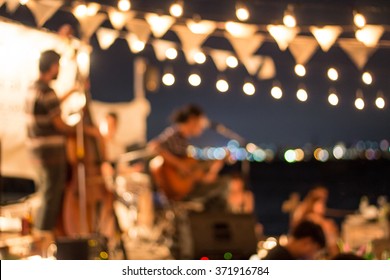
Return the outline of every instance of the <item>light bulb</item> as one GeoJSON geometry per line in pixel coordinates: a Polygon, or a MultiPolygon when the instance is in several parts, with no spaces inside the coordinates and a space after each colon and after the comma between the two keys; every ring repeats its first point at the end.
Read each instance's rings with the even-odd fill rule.
{"type": "Polygon", "coordinates": [[[238,65],[238,59],[234,56],[228,56],[226,59],[226,63],[229,68],[236,68],[238,65]]]}
{"type": "Polygon", "coordinates": [[[188,80],[190,84],[191,85],[195,87],[199,86],[201,83],[201,78],[198,74],[195,73],[191,74],[188,78],[188,80]]]}
{"type": "Polygon", "coordinates": [[[365,104],[364,100],[360,97],[358,98],[356,98],[355,103],[355,107],[359,110],[363,110],[365,105],[365,104]]]}
{"type": "Polygon", "coordinates": [[[168,48],[165,53],[166,57],[171,60],[177,59],[176,58],[178,54],[177,50],[174,48],[168,48]]]}
{"type": "Polygon", "coordinates": [[[194,56],[194,58],[195,62],[199,64],[203,64],[206,60],[206,55],[202,52],[196,52],[194,56]]]}
{"type": "Polygon", "coordinates": [[[366,24],[366,20],[364,16],[360,13],[356,13],[354,16],[354,21],[355,25],[359,28],[363,28],[366,24]]]}
{"type": "Polygon", "coordinates": [[[177,17],[181,17],[183,13],[183,4],[180,2],[177,2],[173,3],[170,7],[169,11],[172,16],[177,17]]]}
{"type": "Polygon", "coordinates": [[[164,85],[168,86],[172,86],[175,82],[175,76],[171,73],[165,73],[162,78],[162,80],[164,84],[164,85]]]}
{"type": "Polygon", "coordinates": [[[333,81],[337,81],[339,76],[338,73],[338,71],[334,68],[329,68],[327,74],[329,79],[333,81]]]}
{"type": "Polygon", "coordinates": [[[237,6],[236,13],[237,18],[241,21],[247,21],[249,19],[250,15],[248,8],[245,5],[241,4],[237,6]]]}
{"type": "Polygon", "coordinates": [[[84,4],[79,4],[81,5],[77,5],[74,10],[74,14],[77,18],[81,18],[86,16],[88,12],[88,9],[86,5],[84,4]]]}
{"type": "Polygon", "coordinates": [[[362,76],[362,81],[367,85],[371,85],[373,80],[372,75],[368,72],[364,72],[362,76]]]}
{"type": "Polygon", "coordinates": [[[379,96],[379,97],[376,98],[375,103],[377,107],[377,108],[382,109],[385,107],[385,102],[384,98],[379,96]]]}
{"type": "Polygon", "coordinates": [[[273,86],[273,88],[271,90],[271,94],[273,98],[278,99],[282,98],[283,94],[282,89],[278,86],[273,86]]]}
{"type": "Polygon", "coordinates": [[[131,6],[130,0],[119,0],[118,3],[118,8],[119,10],[124,12],[130,10],[131,6]]]}
{"type": "Polygon", "coordinates": [[[301,64],[297,64],[294,69],[296,74],[301,77],[304,77],[306,74],[306,70],[305,66],[301,64]]]}
{"type": "Polygon", "coordinates": [[[328,97],[328,102],[333,106],[337,106],[339,102],[339,99],[336,93],[330,93],[328,97]]]}
{"type": "Polygon", "coordinates": [[[254,84],[250,82],[246,82],[243,86],[243,90],[245,94],[250,96],[254,94],[256,90],[254,84]]]}
{"type": "Polygon", "coordinates": [[[298,89],[298,90],[296,95],[298,100],[302,102],[303,102],[307,101],[308,97],[307,91],[305,89],[302,88],[298,89]]]}
{"type": "Polygon", "coordinates": [[[219,79],[216,84],[216,88],[219,89],[217,90],[223,93],[228,91],[229,87],[229,85],[227,81],[223,79],[219,79]]]}

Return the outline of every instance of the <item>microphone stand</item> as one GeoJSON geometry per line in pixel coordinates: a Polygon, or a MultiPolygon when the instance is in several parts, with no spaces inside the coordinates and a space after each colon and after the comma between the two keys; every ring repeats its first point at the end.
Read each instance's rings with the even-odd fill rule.
{"type": "MultiPolygon", "coordinates": [[[[219,134],[227,138],[232,140],[236,140],[240,145],[240,146],[244,146],[248,143],[246,139],[234,131],[219,123],[212,123],[211,122],[210,127],[211,128],[219,134]]],[[[241,163],[241,171],[245,185],[245,186],[249,186],[250,178],[250,162],[246,159],[244,159],[241,163]]]]}

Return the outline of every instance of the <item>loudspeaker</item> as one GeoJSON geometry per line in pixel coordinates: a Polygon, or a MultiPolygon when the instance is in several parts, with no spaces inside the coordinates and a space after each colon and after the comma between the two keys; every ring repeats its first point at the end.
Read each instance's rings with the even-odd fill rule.
{"type": "Polygon", "coordinates": [[[56,242],[57,249],[56,258],[59,260],[94,260],[108,258],[107,247],[107,241],[103,238],[99,237],[79,238],[73,238],[63,237],[57,239],[56,242]]]}
{"type": "Polygon", "coordinates": [[[190,228],[192,239],[192,250],[194,259],[199,259],[203,257],[210,259],[235,259],[248,260],[251,256],[257,252],[257,239],[255,233],[255,227],[256,221],[254,216],[250,214],[215,213],[203,212],[205,213],[189,213],[189,220],[190,228]]]}

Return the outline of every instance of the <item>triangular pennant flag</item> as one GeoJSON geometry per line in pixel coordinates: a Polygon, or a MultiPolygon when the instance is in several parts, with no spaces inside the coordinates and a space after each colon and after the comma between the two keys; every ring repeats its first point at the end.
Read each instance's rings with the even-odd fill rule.
{"type": "Polygon", "coordinates": [[[365,66],[368,61],[368,60],[373,54],[376,50],[376,48],[373,48],[367,47],[361,43],[356,41],[357,40],[349,39],[340,39],[339,42],[340,47],[345,51],[350,58],[355,64],[359,70],[362,70],[365,66]]]}
{"type": "Polygon", "coordinates": [[[5,0],[0,0],[0,8],[5,2],[5,0]]]}
{"type": "Polygon", "coordinates": [[[225,29],[228,33],[234,37],[239,38],[248,38],[254,35],[257,31],[258,27],[255,25],[241,23],[233,22],[230,21],[225,24],[225,29]]]}
{"type": "Polygon", "coordinates": [[[134,17],[135,14],[132,12],[121,12],[115,9],[110,9],[108,13],[109,19],[113,27],[118,30],[122,30],[126,23],[127,22],[134,17]]]}
{"type": "Polygon", "coordinates": [[[355,36],[356,34],[356,39],[364,44],[365,46],[370,47],[376,47],[385,30],[383,26],[373,25],[367,25],[361,29],[356,31],[355,36]]]}
{"type": "Polygon", "coordinates": [[[148,13],[145,17],[146,20],[150,26],[153,34],[156,38],[160,38],[165,35],[165,34],[171,27],[174,24],[175,20],[173,17],[164,15],[160,16],[157,14],[152,13],[148,13]]]}
{"type": "Polygon", "coordinates": [[[206,34],[211,35],[209,34],[213,33],[217,26],[216,22],[207,20],[196,21],[192,20],[187,20],[186,23],[187,27],[191,30],[192,33],[197,34],[206,34]]]}
{"type": "Polygon", "coordinates": [[[321,48],[324,52],[327,52],[333,45],[342,32],[343,31],[342,27],[338,26],[325,26],[321,28],[313,26],[311,26],[310,29],[311,32],[316,39],[321,48]]]}
{"type": "Polygon", "coordinates": [[[97,14],[92,16],[89,16],[79,17],[78,20],[80,24],[82,37],[83,39],[88,41],[93,34],[99,27],[107,17],[106,14],[100,13],[97,14]]]}
{"type": "Polygon", "coordinates": [[[289,49],[293,56],[295,60],[296,64],[300,64],[305,65],[311,58],[317,49],[318,45],[315,39],[311,37],[298,36],[289,45],[289,49]]]}
{"type": "Polygon", "coordinates": [[[20,5],[20,1],[18,0],[6,0],[6,6],[7,10],[9,13],[13,13],[18,9],[20,5]]]}
{"type": "Polygon", "coordinates": [[[240,60],[243,61],[252,56],[261,46],[264,41],[264,36],[259,34],[253,36],[249,38],[237,38],[233,36],[229,33],[225,33],[227,39],[228,39],[240,60]]]}
{"type": "Polygon", "coordinates": [[[242,61],[247,70],[249,74],[253,76],[256,75],[259,69],[263,62],[263,56],[257,55],[255,56],[249,57],[245,59],[242,61]]]}
{"type": "Polygon", "coordinates": [[[175,43],[171,42],[172,41],[160,40],[154,40],[152,43],[156,56],[159,61],[162,61],[166,60],[166,51],[171,48],[175,48],[175,43]]]}
{"type": "Polygon", "coordinates": [[[58,1],[44,0],[39,2],[31,1],[27,2],[26,6],[30,9],[34,16],[38,27],[42,27],[46,22],[49,19],[54,15],[59,8],[63,5],[63,1],[58,1]]]}
{"type": "Polygon", "coordinates": [[[138,53],[142,51],[145,47],[145,42],[139,39],[137,35],[132,33],[129,33],[126,37],[126,39],[128,43],[130,50],[134,53],[138,53]]]}
{"type": "Polygon", "coordinates": [[[195,34],[190,31],[186,26],[175,26],[175,29],[174,29],[180,40],[184,49],[199,49],[204,42],[208,37],[210,35],[206,34],[195,34]]]}
{"type": "Polygon", "coordinates": [[[96,33],[98,41],[99,44],[102,49],[105,50],[109,48],[119,36],[119,31],[107,28],[99,28],[96,33]]]}
{"type": "Polygon", "coordinates": [[[213,49],[214,50],[210,50],[210,55],[213,60],[215,64],[217,69],[221,72],[225,71],[227,67],[227,65],[226,61],[228,57],[233,55],[233,53],[229,51],[213,49]]]}
{"type": "Polygon", "coordinates": [[[283,25],[269,25],[268,24],[267,29],[271,35],[275,40],[279,46],[280,50],[285,51],[288,47],[289,45],[294,39],[299,32],[299,28],[295,27],[296,28],[290,28],[283,25]]]}
{"type": "Polygon", "coordinates": [[[276,70],[274,62],[272,58],[273,57],[265,56],[263,60],[263,63],[258,73],[258,78],[262,80],[273,79],[276,75],[276,70]]]}
{"type": "Polygon", "coordinates": [[[126,26],[128,30],[129,30],[137,36],[139,40],[143,42],[143,43],[147,43],[149,39],[151,32],[151,30],[148,24],[145,20],[139,19],[132,19],[126,23],[126,26]]]}

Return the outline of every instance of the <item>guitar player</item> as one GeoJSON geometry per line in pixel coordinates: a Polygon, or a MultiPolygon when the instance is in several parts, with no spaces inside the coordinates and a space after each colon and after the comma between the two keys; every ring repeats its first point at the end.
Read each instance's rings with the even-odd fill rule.
{"type": "Polygon", "coordinates": [[[218,175],[224,164],[222,161],[208,162],[207,169],[198,170],[193,166],[197,166],[198,162],[193,159],[188,157],[188,149],[190,138],[199,137],[208,126],[208,119],[200,106],[189,104],[178,109],[173,113],[171,119],[172,125],[167,128],[155,139],[150,142],[150,146],[159,155],[163,158],[164,162],[161,167],[160,172],[152,172],[157,186],[170,199],[178,201],[190,201],[202,203],[205,210],[217,209],[224,210],[226,207],[226,194],[228,187],[228,178],[218,175]]]}

